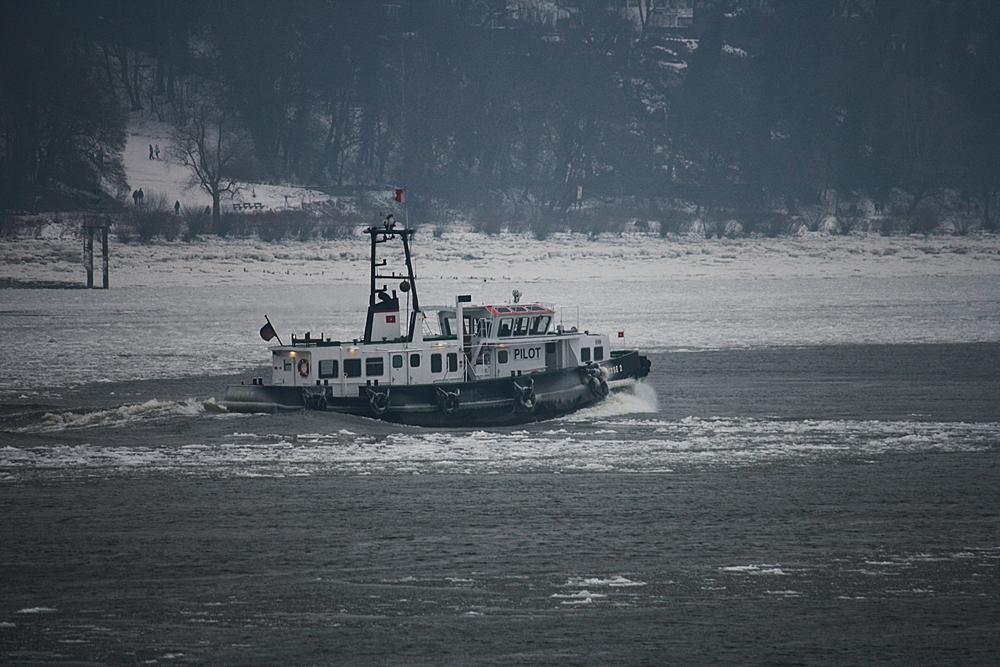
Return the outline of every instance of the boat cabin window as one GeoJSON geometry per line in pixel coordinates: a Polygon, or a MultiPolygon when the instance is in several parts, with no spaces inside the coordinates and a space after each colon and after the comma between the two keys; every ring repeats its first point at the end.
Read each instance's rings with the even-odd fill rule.
{"type": "Polygon", "coordinates": [[[412,353],[410,356],[410,368],[416,368],[420,366],[421,356],[419,353],[412,353]]]}
{"type": "Polygon", "coordinates": [[[433,353],[430,358],[431,362],[431,373],[440,373],[442,370],[442,355],[438,353],[433,353]]]}
{"type": "Polygon", "coordinates": [[[603,347],[599,346],[594,346],[594,352],[593,357],[595,361],[600,361],[604,359],[604,351],[603,347]]]}
{"type": "Polygon", "coordinates": [[[518,317],[515,321],[513,336],[524,336],[528,334],[530,318],[526,317],[518,317]]]}
{"type": "Polygon", "coordinates": [[[443,317],[443,329],[442,334],[446,336],[453,336],[457,335],[457,318],[454,316],[443,317]]]}
{"type": "Polygon", "coordinates": [[[580,354],[580,358],[581,362],[591,362],[591,349],[586,347],[581,349],[580,354]]]}
{"type": "Polygon", "coordinates": [[[550,316],[540,316],[532,318],[530,334],[533,335],[542,335],[547,333],[550,320],[550,316]]]}
{"type": "Polygon", "coordinates": [[[504,364],[508,363],[508,350],[497,350],[497,360],[499,364],[504,364]]]}
{"type": "Polygon", "coordinates": [[[392,368],[397,369],[402,368],[404,364],[403,355],[397,354],[392,356],[392,368]]]}
{"type": "Polygon", "coordinates": [[[375,376],[382,376],[384,371],[384,359],[381,357],[372,357],[366,359],[366,376],[372,377],[375,376]]]}
{"type": "Polygon", "coordinates": [[[475,323],[475,330],[474,335],[481,338],[489,338],[491,327],[491,321],[487,319],[478,319],[475,323]]]}
{"type": "Polygon", "coordinates": [[[289,358],[285,358],[283,364],[283,370],[286,372],[290,372],[292,369],[292,360],[289,358]]]}
{"type": "Polygon", "coordinates": [[[319,378],[335,378],[339,376],[338,367],[338,360],[328,360],[320,360],[318,366],[319,378]]]}
{"type": "Polygon", "coordinates": [[[353,377],[361,377],[361,359],[345,359],[343,364],[345,377],[351,378],[353,377]]]}
{"type": "Polygon", "coordinates": [[[448,353],[447,356],[448,368],[449,372],[457,372],[458,368],[458,357],[457,353],[448,353]]]}
{"type": "Polygon", "coordinates": [[[512,327],[512,318],[503,318],[500,322],[498,337],[508,337],[511,335],[512,327]]]}

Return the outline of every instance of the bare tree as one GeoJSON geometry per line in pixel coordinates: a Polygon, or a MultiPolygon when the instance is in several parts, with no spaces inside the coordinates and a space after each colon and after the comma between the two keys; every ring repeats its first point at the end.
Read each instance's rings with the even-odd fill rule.
{"type": "Polygon", "coordinates": [[[195,94],[175,124],[172,134],[172,145],[168,154],[173,161],[191,169],[191,185],[199,187],[212,198],[212,212],[213,224],[217,226],[220,220],[220,200],[223,194],[229,194],[231,199],[240,189],[239,170],[252,160],[252,141],[248,133],[241,125],[237,116],[217,93],[210,91],[195,94]]]}

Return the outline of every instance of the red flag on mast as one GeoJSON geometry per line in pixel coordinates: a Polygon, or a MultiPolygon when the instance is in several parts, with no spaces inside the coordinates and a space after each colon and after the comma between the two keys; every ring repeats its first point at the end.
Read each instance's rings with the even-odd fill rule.
{"type": "Polygon", "coordinates": [[[405,187],[400,189],[395,189],[395,202],[405,203],[405,187]]]}

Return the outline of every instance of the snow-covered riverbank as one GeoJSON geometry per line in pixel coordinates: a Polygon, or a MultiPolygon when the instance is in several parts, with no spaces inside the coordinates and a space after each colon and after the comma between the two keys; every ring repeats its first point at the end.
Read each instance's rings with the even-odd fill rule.
{"type": "MultiPolygon", "coordinates": [[[[816,236],[770,239],[702,239],[687,237],[668,239],[643,235],[603,236],[595,241],[579,234],[555,234],[542,242],[526,234],[483,235],[466,232],[447,232],[438,237],[419,231],[415,240],[416,268],[421,277],[483,282],[526,282],[574,279],[619,280],[648,283],[664,279],[693,280],[712,277],[793,279],[804,277],[822,278],[934,276],[1000,276],[1000,240],[996,236],[944,237],[816,236]]],[[[287,284],[310,285],[342,280],[365,281],[369,249],[361,237],[345,240],[265,243],[255,239],[208,239],[191,243],[111,244],[111,282],[112,286],[199,285],[222,282],[249,285],[287,284]]],[[[83,282],[82,245],[76,227],[49,226],[39,238],[0,241],[0,278],[19,283],[50,282],[83,282]]]]}

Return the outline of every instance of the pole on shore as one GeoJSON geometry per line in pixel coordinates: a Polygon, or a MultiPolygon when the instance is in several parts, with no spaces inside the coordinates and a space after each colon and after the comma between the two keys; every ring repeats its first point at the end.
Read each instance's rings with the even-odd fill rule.
{"type": "Polygon", "coordinates": [[[87,289],[93,288],[93,250],[94,228],[87,225],[86,230],[84,254],[84,260],[87,277],[87,289]]]}
{"type": "Polygon", "coordinates": [[[104,226],[102,229],[102,251],[103,285],[103,289],[109,289],[109,255],[108,238],[109,234],[108,227],[104,226]]]}

